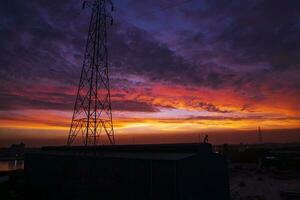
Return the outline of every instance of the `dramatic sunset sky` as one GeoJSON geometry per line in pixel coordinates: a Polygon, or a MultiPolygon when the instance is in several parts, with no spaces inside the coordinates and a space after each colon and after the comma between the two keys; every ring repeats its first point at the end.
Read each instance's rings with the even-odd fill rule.
{"type": "MultiPolygon", "coordinates": [[[[262,126],[265,142],[285,142],[300,141],[300,1],[295,0],[131,0],[114,0],[115,10],[113,14],[115,24],[109,30],[109,63],[112,88],[112,105],[116,139],[116,143],[173,142],[196,142],[207,133],[212,143],[222,143],[257,142],[257,127],[262,126]]],[[[0,146],[7,146],[14,142],[24,142],[31,146],[65,144],[69,129],[82,62],[90,12],[81,8],[82,0],[1,0],[0,5],[0,146]]]]}

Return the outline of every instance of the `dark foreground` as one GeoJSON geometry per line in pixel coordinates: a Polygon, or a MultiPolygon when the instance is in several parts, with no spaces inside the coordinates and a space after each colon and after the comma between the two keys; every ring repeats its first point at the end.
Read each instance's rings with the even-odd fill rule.
{"type": "Polygon", "coordinates": [[[26,191],[27,198],[50,199],[92,199],[117,200],[145,200],[149,199],[162,200],[210,199],[229,200],[229,182],[226,161],[222,155],[214,153],[210,144],[166,144],[162,145],[133,145],[95,147],[91,148],[77,147],[72,148],[62,147],[53,147],[43,148],[40,152],[30,153],[25,156],[25,175],[26,191]]]}
{"type": "MultiPolygon", "coordinates": [[[[231,200],[257,199],[258,200],[277,200],[300,199],[300,164],[299,162],[300,150],[299,146],[288,147],[284,146],[274,148],[266,145],[264,147],[250,146],[246,148],[226,146],[218,149],[227,159],[229,163],[228,168],[229,173],[231,200]]],[[[78,195],[78,191],[69,191],[71,193],[64,196],[63,191],[69,190],[60,186],[66,187],[66,183],[57,182],[52,186],[48,187],[48,192],[29,185],[23,170],[15,170],[17,171],[4,172],[0,173],[0,195],[1,199],[37,199],[68,199],[69,196],[73,199],[89,199],[87,195],[83,198],[79,196],[73,197],[78,195]],[[60,192],[57,188],[61,188],[60,192]]],[[[129,157],[134,158],[133,164],[136,165],[137,159],[146,163],[154,158],[153,156],[158,156],[159,165],[166,160],[173,162],[179,159],[186,158],[196,147],[192,145],[188,147],[173,148],[169,146],[163,155],[159,146],[149,154],[149,146],[142,149],[137,148],[139,153],[145,151],[141,159],[139,154],[131,149],[131,153],[116,154],[119,160],[121,156],[126,161],[129,157]],[[181,152],[179,157],[179,148],[181,152]]],[[[163,168],[156,170],[151,169],[154,175],[154,171],[159,172],[156,178],[159,180],[158,187],[152,186],[152,190],[160,193],[159,188],[163,188],[163,195],[170,188],[171,193],[177,189],[170,186],[174,181],[168,172],[175,172],[171,168],[163,173],[163,168]]],[[[143,179],[148,180],[145,177],[141,176],[139,171],[131,167],[124,167],[127,174],[125,183],[125,187],[130,195],[130,191],[144,192],[136,189],[138,187],[151,189],[146,183],[138,185],[133,183],[133,178],[143,179]]],[[[85,188],[91,180],[98,178],[90,175],[94,173],[92,169],[99,170],[105,166],[98,167],[92,162],[87,174],[82,172],[86,170],[79,170],[82,174],[74,174],[71,169],[69,173],[66,167],[64,171],[65,174],[61,174],[62,180],[70,174],[74,175],[75,182],[84,183],[85,188]],[[85,180],[78,179],[78,177],[86,177],[85,180]]],[[[201,188],[210,190],[195,178],[196,182],[193,183],[202,193],[201,188]]],[[[188,177],[184,183],[188,184],[194,180],[191,177],[195,176],[191,169],[190,177],[188,177]]],[[[49,171],[41,171],[41,179],[49,176],[49,171]]],[[[53,152],[53,148],[47,148],[42,152],[49,155],[53,152]]],[[[72,150],[68,149],[69,153],[80,152],[83,150],[78,147],[72,150]]],[[[98,198],[105,199],[103,193],[100,188],[97,193],[98,198]]],[[[78,169],[84,165],[80,162],[75,165],[73,161],[72,166],[78,169]]],[[[180,196],[168,196],[163,199],[179,199],[180,196]]],[[[115,156],[116,151],[109,154],[105,153],[107,158],[115,156]]],[[[56,154],[61,151],[66,152],[65,148],[60,147],[56,150],[56,154]]],[[[107,170],[100,177],[111,177],[107,170]]],[[[112,171],[115,176],[114,180],[118,180],[118,171],[112,171]]],[[[124,168],[122,165],[114,163],[117,168],[124,168]]],[[[121,197],[115,196],[110,199],[124,199],[121,197]]],[[[40,159],[37,159],[45,165],[50,165],[40,159]]],[[[114,183],[112,186],[120,189],[118,185],[114,183]]],[[[197,171],[201,171],[201,167],[196,166],[197,171]]],[[[142,174],[147,174],[147,166],[142,174]]],[[[48,169],[57,169],[57,165],[48,169]]],[[[85,190],[80,189],[79,194],[85,190]]],[[[58,176],[53,176],[54,181],[58,176]]],[[[151,183],[155,183],[154,177],[151,183]]],[[[121,151],[125,151],[123,146],[121,151]]],[[[41,153],[35,154],[37,157],[41,153]]],[[[142,199],[152,199],[147,197],[142,199]]],[[[103,160],[103,154],[100,156],[103,160]]],[[[111,183],[105,181],[108,185],[111,183]]],[[[186,199],[195,199],[191,197],[186,199]]],[[[137,165],[141,166],[141,162],[137,165]]]]}
{"type": "Polygon", "coordinates": [[[210,144],[163,144],[159,145],[137,145],[107,146],[87,148],[83,147],[76,147],[72,148],[60,147],[43,148],[40,152],[25,155],[25,174],[27,179],[27,183],[31,186],[33,191],[41,191],[47,195],[39,198],[54,199],[97,199],[112,200],[116,199],[125,200],[146,200],[150,199],[161,200],[212,199],[229,200],[229,185],[226,161],[221,155],[213,153],[212,148],[210,144]]]}

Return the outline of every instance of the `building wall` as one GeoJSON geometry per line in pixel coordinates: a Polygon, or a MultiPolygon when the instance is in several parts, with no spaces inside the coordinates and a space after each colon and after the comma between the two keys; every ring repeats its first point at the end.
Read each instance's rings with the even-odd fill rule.
{"type": "Polygon", "coordinates": [[[211,200],[230,200],[229,181],[227,169],[227,165],[226,160],[222,157],[216,154],[211,155],[198,155],[191,158],[185,159],[180,161],[177,168],[177,175],[179,180],[177,181],[178,185],[178,191],[177,195],[179,200],[194,200],[198,199],[211,200]]]}
{"type": "Polygon", "coordinates": [[[62,154],[42,154],[37,153],[25,155],[25,172],[28,183],[32,191],[41,191],[41,195],[46,199],[90,199],[117,200],[176,200],[191,200],[196,199],[219,200],[228,200],[228,182],[226,168],[226,164],[223,159],[214,154],[210,154],[206,156],[193,156],[182,159],[169,160],[167,159],[144,159],[122,158],[91,156],[66,155],[62,154]]]}

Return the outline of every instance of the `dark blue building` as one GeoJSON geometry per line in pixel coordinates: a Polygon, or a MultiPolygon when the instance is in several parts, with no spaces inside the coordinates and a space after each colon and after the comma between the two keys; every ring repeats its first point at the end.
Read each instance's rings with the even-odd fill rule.
{"type": "Polygon", "coordinates": [[[27,181],[32,191],[41,191],[42,198],[51,199],[86,199],[123,200],[216,200],[229,200],[229,185],[226,160],[221,155],[213,153],[209,144],[169,144],[167,145],[161,145],[107,146],[86,148],[82,147],[66,148],[68,147],[51,147],[45,148],[40,152],[26,155],[25,160],[25,170],[27,181]]]}

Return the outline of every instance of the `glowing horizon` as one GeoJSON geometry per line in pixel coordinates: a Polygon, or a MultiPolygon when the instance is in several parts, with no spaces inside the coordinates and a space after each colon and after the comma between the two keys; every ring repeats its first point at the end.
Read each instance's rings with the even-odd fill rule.
{"type": "MultiPolygon", "coordinates": [[[[300,63],[299,59],[300,39],[299,13],[297,7],[293,2],[277,3],[270,1],[257,1],[246,4],[232,2],[224,5],[219,1],[192,1],[172,7],[173,3],[180,3],[180,0],[172,1],[131,2],[131,0],[115,1],[116,12],[114,18],[116,23],[109,31],[108,37],[109,67],[110,71],[113,118],[116,135],[134,135],[145,136],[149,134],[161,135],[168,134],[180,141],[178,135],[186,133],[225,132],[234,132],[256,130],[258,126],[270,131],[300,129],[300,63]],[[162,7],[171,7],[163,12],[157,12],[144,16],[149,11],[162,7]],[[258,11],[253,13],[253,7],[258,11]]],[[[48,137],[54,140],[67,137],[81,69],[89,17],[87,13],[80,10],[80,6],[71,1],[52,3],[43,3],[33,0],[30,7],[23,2],[7,3],[0,7],[0,16],[4,19],[0,26],[0,39],[3,52],[0,56],[0,139],[25,138],[29,140],[48,137]]],[[[294,136],[288,136],[291,141],[294,136]]]]}

